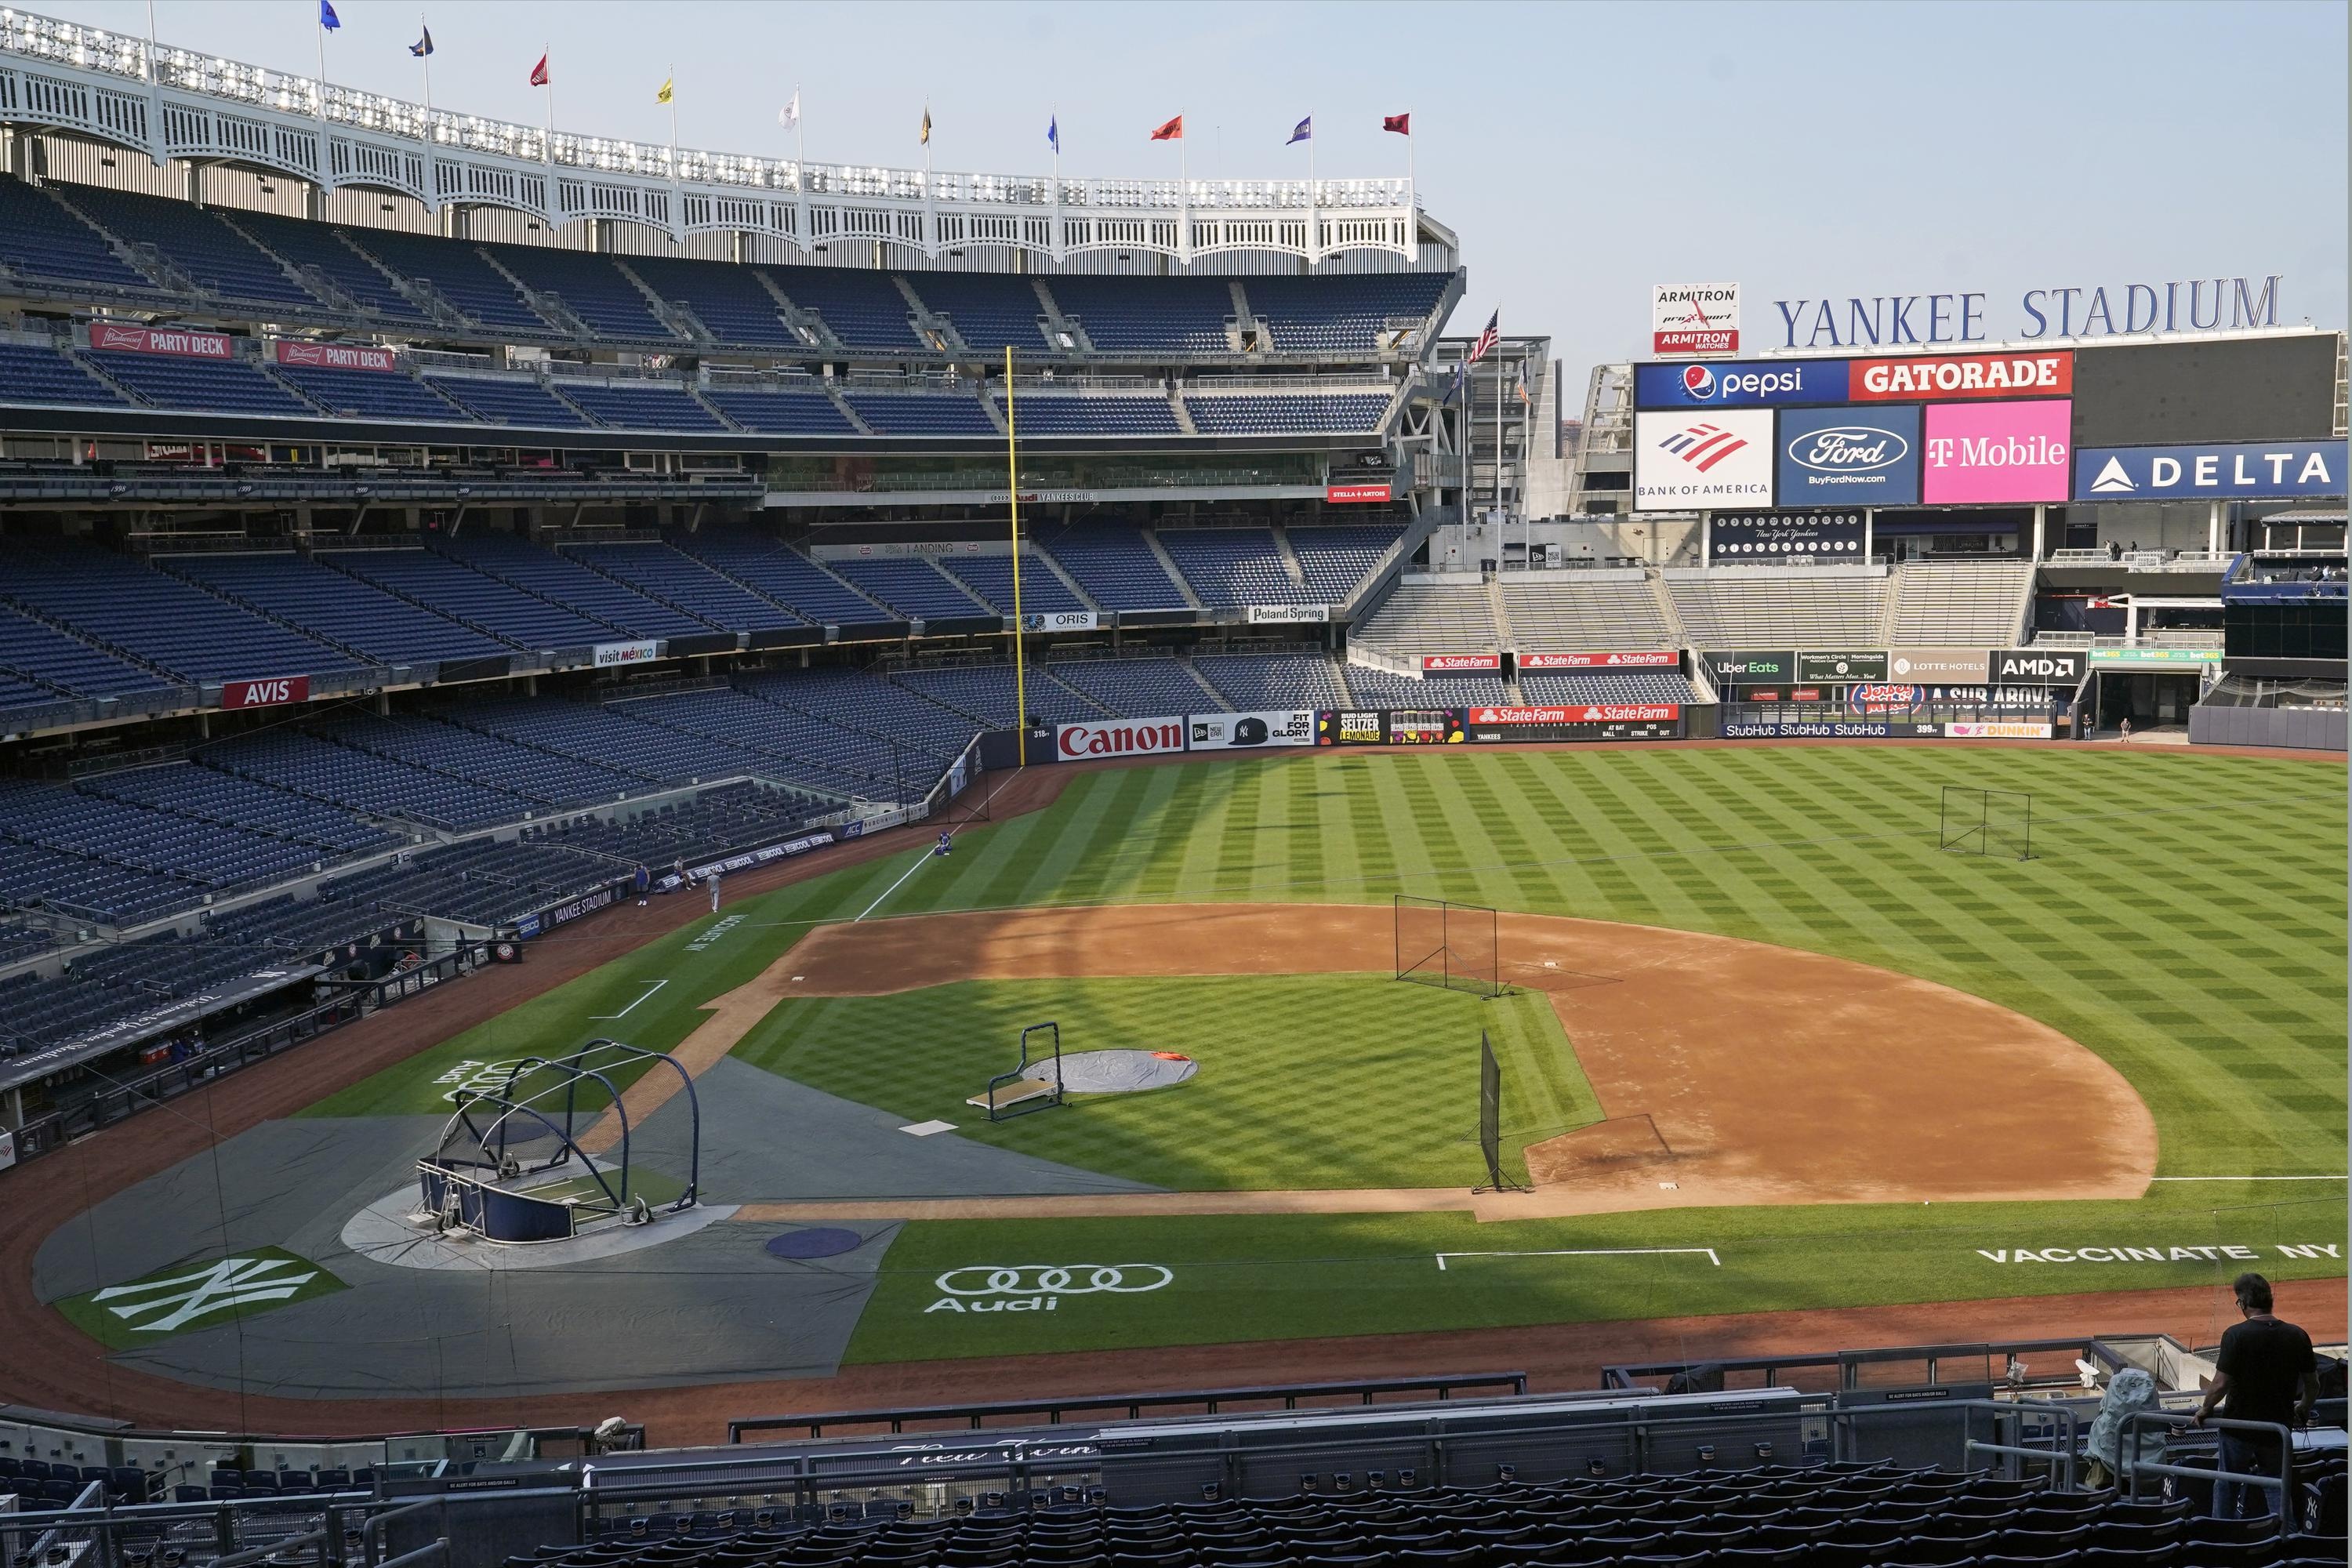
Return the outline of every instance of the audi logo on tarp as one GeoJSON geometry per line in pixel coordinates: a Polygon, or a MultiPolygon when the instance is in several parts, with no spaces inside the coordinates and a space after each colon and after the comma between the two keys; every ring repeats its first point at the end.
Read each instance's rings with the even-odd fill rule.
{"type": "Polygon", "coordinates": [[[925,1316],[936,1312],[1053,1311],[1065,1297],[1135,1295],[1157,1290],[1172,1283],[1173,1270],[1160,1264],[1118,1264],[1026,1265],[980,1265],[950,1269],[934,1280],[941,1296],[924,1310],[925,1316]]]}
{"type": "Polygon", "coordinates": [[[1181,716],[1137,721],[1066,723],[1056,727],[1055,741],[1055,755],[1065,760],[1180,752],[1185,750],[1185,721],[1181,716]]]}

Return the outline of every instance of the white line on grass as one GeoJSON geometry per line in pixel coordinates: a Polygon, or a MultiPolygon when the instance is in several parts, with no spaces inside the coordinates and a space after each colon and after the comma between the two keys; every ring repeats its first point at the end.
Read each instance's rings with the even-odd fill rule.
{"type": "Polygon", "coordinates": [[[2344,1182],[2350,1179],[2344,1175],[2315,1174],[2312,1175],[2231,1175],[2207,1176],[2155,1176],[2148,1179],[2152,1182],[2202,1183],[2269,1182],[2344,1182]]]}
{"type": "Polygon", "coordinates": [[[591,1016],[591,1021],[610,1021],[623,1017],[667,984],[667,979],[664,978],[654,982],[639,997],[614,1015],[591,1016]]]}
{"type": "Polygon", "coordinates": [[[1570,1257],[1649,1255],[1704,1255],[1716,1267],[1720,1267],[1720,1258],[1712,1247],[1648,1247],[1644,1248],[1475,1251],[1472,1252],[1441,1252],[1434,1255],[1440,1271],[1447,1271],[1447,1258],[1485,1258],[1570,1257]]]}
{"type": "MultiPolygon", "coordinates": [[[[887,889],[866,907],[851,923],[860,922],[909,879],[935,852],[927,847],[919,858],[887,889]]],[[[982,803],[982,809],[985,809],[1001,791],[1012,781],[1008,779],[999,784],[982,803]]],[[[945,830],[950,840],[963,824],[960,822],[945,830]]]]}

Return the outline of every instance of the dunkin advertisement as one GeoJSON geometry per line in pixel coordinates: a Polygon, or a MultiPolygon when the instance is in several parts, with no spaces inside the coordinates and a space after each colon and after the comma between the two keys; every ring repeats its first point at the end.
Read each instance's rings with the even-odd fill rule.
{"type": "Polygon", "coordinates": [[[2063,502],[2068,498],[2072,405],[2068,399],[2034,402],[1928,405],[1926,411],[1921,499],[1926,505],[2063,502]]]}

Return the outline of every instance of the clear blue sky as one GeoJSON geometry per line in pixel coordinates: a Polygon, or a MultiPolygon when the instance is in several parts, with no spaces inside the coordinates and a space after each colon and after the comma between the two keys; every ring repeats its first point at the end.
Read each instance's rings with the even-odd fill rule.
{"type": "MultiPolygon", "coordinates": [[[[1196,176],[1304,176],[1307,149],[1282,144],[1297,118],[1314,113],[1321,174],[1402,172],[1405,144],[1378,129],[1382,113],[1412,112],[1423,205],[1460,235],[1471,290],[1452,325],[1471,331],[1499,304],[1506,331],[1549,332],[1579,390],[1586,365],[1641,350],[1651,282],[1743,282],[1751,338],[1773,324],[1772,299],[1981,289],[1995,337],[2022,328],[2018,297],[2029,288],[2283,273],[2281,321],[2343,326],[2347,291],[2347,6],[2341,3],[1537,5],[1316,4],[732,4],[689,0],[442,0],[421,8],[436,38],[436,102],[535,123],[544,108],[526,72],[552,44],[559,118],[565,128],[661,142],[669,124],[653,94],[675,64],[682,142],[717,150],[789,153],[775,110],[799,82],[813,160],[919,163],[915,128],[929,98],[938,167],[1008,173],[1046,169],[1045,120],[1057,111],[1072,175],[1174,174],[1175,151],[1146,142],[1151,126],[1185,112],[1196,176]]],[[[157,0],[163,38],[284,69],[315,71],[315,0],[157,0]]],[[[414,97],[417,4],[336,0],[343,26],[327,44],[334,79],[414,97]]],[[[36,0],[28,8],[135,33],[147,26],[140,0],[36,0]]]]}

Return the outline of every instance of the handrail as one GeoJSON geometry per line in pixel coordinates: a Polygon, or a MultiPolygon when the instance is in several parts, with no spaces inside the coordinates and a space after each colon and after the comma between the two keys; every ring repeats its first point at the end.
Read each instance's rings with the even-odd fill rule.
{"type": "Polygon", "coordinates": [[[2289,1500],[2293,1491],[2294,1451],[2291,1431],[2283,1424],[2210,1416],[2200,1423],[2191,1415],[2168,1411],[2135,1411],[2126,1415],[2126,1425],[2135,1428],[2145,1423],[2160,1423],[2169,1430],[2202,1426],[2223,1431],[2234,1430],[2277,1435],[2280,1458],[2279,1475],[2272,1476],[2256,1471],[2236,1472],[2217,1468],[2211,1469],[2139,1459],[2118,1449],[2119,1471],[2127,1483],[2129,1497],[2138,1500],[2138,1476],[2143,1473],[2257,1486],[2279,1491],[2278,1506],[2273,1514],[2281,1539],[2291,1533],[2289,1500]]]}

